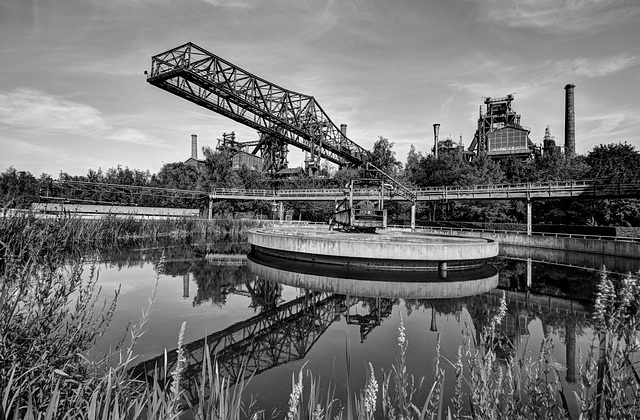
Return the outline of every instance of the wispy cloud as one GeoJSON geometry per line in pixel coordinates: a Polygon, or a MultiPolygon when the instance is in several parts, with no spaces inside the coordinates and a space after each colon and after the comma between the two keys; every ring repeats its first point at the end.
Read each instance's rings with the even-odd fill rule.
{"type": "Polygon", "coordinates": [[[484,56],[476,66],[475,77],[458,77],[453,81],[449,82],[449,86],[456,91],[461,91],[476,94],[491,93],[497,86],[503,86],[523,94],[528,93],[532,94],[540,90],[545,90],[547,86],[562,84],[577,77],[584,78],[604,77],[640,64],[640,56],[635,56],[624,53],[620,55],[596,58],[580,57],[560,61],[540,60],[536,62],[511,65],[507,64],[508,60],[484,56]],[[485,76],[487,73],[492,76],[484,78],[488,82],[478,82],[477,79],[485,76]],[[502,65],[495,68],[492,64],[500,61],[502,65]]]}
{"type": "Polygon", "coordinates": [[[9,138],[4,136],[0,136],[0,145],[5,153],[6,152],[16,153],[28,155],[49,156],[55,156],[55,153],[49,148],[12,138],[9,138]]]}
{"type": "Polygon", "coordinates": [[[115,126],[109,123],[99,110],[89,105],[73,101],[41,91],[23,88],[7,92],[0,92],[0,124],[36,134],[62,133],[86,136],[90,138],[100,138],[145,145],[151,145],[162,146],[160,142],[135,129],[115,126]]]}
{"type": "Polygon", "coordinates": [[[602,77],[628,68],[636,65],[640,63],[640,56],[631,56],[627,54],[622,54],[614,57],[597,58],[599,59],[581,57],[557,62],[554,67],[558,73],[569,74],[573,74],[586,77],[602,77]]]}
{"type": "Polygon", "coordinates": [[[523,1],[501,0],[470,0],[476,2],[480,8],[478,19],[485,22],[492,22],[513,27],[531,28],[542,32],[560,35],[582,35],[597,32],[612,24],[619,24],[633,21],[638,15],[640,11],[636,0],[531,0],[523,1]]]}

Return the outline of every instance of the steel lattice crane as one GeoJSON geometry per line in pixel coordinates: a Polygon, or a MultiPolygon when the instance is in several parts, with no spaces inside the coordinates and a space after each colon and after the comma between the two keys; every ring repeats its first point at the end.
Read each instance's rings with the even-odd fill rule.
{"type": "Polygon", "coordinates": [[[151,84],[257,130],[261,133],[260,144],[255,147],[254,152],[260,151],[265,155],[280,156],[284,144],[288,144],[310,153],[313,163],[321,157],[340,166],[360,166],[368,160],[369,152],[349,139],[330,119],[313,97],[288,90],[254,75],[192,43],[188,43],[152,57],[151,73],[147,77],[147,81],[151,84]]]}

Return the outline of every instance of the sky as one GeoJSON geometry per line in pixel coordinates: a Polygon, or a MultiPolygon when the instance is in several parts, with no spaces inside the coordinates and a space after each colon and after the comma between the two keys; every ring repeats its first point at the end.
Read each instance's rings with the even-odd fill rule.
{"type": "MultiPolygon", "coordinates": [[[[521,124],[531,129],[530,140],[540,145],[547,124],[559,145],[564,143],[564,85],[575,83],[576,153],[585,155],[598,144],[626,142],[640,148],[640,0],[160,0],[0,0],[0,173],[11,167],[37,175],[85,175],[89,169],[126,167],[158,173],[163,164],[189,159],[192,133],[198,135],[198,146],[215,147],[223,133],[234,131],[239,141],[257,140],[256,131],[146,83],[145,70],[150,70],[151,57],[190,41],[255,75],[290,90],[314,96],[335,125],[347,124],[347,137],[369,150],[380,135],[393,143],[397,159],[405,163],[410,146],[427,155],[433,143],[433,123],[441,123],[440,136],[471,144],[484,96],[499,97],[514,93],[513,109],[522,115],[521,124]]],[[[302,153],[290,153],[290,166],[300,166],[302,153]]]]}

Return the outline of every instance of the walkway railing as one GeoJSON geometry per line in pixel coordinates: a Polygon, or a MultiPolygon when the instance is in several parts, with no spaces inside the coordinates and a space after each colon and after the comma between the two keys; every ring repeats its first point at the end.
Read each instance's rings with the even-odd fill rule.
{"type": "MultiPolygon", "coordinates": [[[[418,201],[475,200],[524,199],[547,198],[573,198],[640,197],[640,181],[621,183],[607,181],[585,180],[575,181],[553,181],[540,183],[476,185],[465,187],[435,187],[414,189],[418,201]]],[[[210,198],[215,199],[261,200],[280,201],[332,201],[341,199],[349,192],[344,189],[295,189],[251,190],[218,188],[211,191],[210,198]]],[[[360,198],[377,199],[379,191],[372,189],[359,189],[354,191],[354,196],[360,198]]],[[[388,199],[396,201],[407,201],[404,196],[390,193],[388,199]]]]}
{"type": "MultiPolygon", "coordinates": [[[[543,232],[537,232],[533,231],[531,235],[564,238],[586,239],[595,240],[602,240],[624,242],[635,242],[640,243],[640,238],[628,237],[622,237],[599,235],[571,234],[569,233],[543,232]]],[[[527,235],[527,231],[511,230],[501,230],[487,229],[471,228],[443,227],[420,226],[415,229],[426,231],[439,231],[451,234],[455,232],[471,232],[484,233],[507,234],[514,234],[527,235]]],[[[407,229],[410,227],[403,225],[389,225],[388,228],[395,229],[407,229]]]]}

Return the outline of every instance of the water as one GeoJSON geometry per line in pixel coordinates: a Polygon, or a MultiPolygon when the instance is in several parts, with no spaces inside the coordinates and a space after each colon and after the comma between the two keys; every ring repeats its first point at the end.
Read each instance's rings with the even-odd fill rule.
{"type": "MultiPolygon", "coordinates": [[[[407,354],[408,371],[417,377],[424,375],[430,388],[437,340],[439,336],[442,355],[454,364],[465,333],[473,339],[497,311],[502,295],[508,300],[508,314],[500,328],[516,346],[510,352],[535,357],[545,336],[550,336],[554,344],[553,357],[568,368],[561,378],[566,392],[579,389],[575,382],[579,349],[585,354],[592,339],[591,304],[601,265],[615,272],[639,271],[640,261],[583,254],[505,247],[491,265],[464,274],[450,272],[446,282],[425,273],[377,273],[354,271],[345,273],[308,264],[282,262],[252,254],[247,259],[247,244],[216,244],[212,245],[141,247],[112,256],[103,253],[99,281],[103,296],[108,297],[121,286],[117,310],[108,333],[100,342],[95,355],[106,352],[123,338],[122,331],[129,322],[137,323],[155,289],[155,300],[145,334],[135,348],[139,362],[153,363],[167,349],[171,362],[182,322],[187,322],[184,340],[189,350],[192,366],[186,374],[199,374],[204,337],[217,354],[222,372],[236,379],[243,362],[247,367],[247,374],[255,373],[248,387],[260,409],[286,411],[293,375],[303,368],[321,377],[323,384],[334,383],[337,398],[346,401],[347,357],[350,362],[352,387],[357,390],[363,388],[369,362],[373,365],[380,384],[382,369],[388,371],[399,355],[398,330],[402,318],[409,344],[407,354]],[[156,268],[162,254],[167,258],[163,272],[157,275],[156,268]]],[[[444,361],[446,393],[450,397],[454,382],[453,368],[444,361]]]]}

